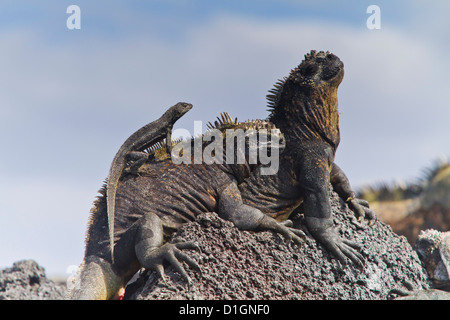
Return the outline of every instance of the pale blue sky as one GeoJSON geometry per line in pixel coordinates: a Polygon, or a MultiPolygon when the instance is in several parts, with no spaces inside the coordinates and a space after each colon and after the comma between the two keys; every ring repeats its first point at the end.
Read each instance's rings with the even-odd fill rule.
{"type": "Polygon", "coordinates": [[[0,163],[0,266],[10,266],[14,260],[34,258],[52,274],[64,274],[67,266],[81,263],[85,228],[91,206],[106,176],[113,156],[124,140],[137,129],[160,116],[165,109],[179,101],[191,102],[195,106],[176,126],[193,131],[193,120],[211,121],[223,110],[241,119],[267,117],[265,95],[276,80],[288,74],[311,49],[332,51],[344,61],[346,74],[339,91],[342,141],[335,160],[345,170],[354,186],[397,179],[414,179],[434,158],[450,155],[450,105],[449,19],[450,5],[448,1],[333,1],[258,0],[198,1],[179,0],[139,1],[39,1],[5,0],[0,3],[0,139],[3,151],[0,163]],[[71,3],[81,7],[81,30],[66,29],[66,9],[71,3]],[[381,30],[368,30],[366,7],[376,3],[381,9],[381,30]]]}

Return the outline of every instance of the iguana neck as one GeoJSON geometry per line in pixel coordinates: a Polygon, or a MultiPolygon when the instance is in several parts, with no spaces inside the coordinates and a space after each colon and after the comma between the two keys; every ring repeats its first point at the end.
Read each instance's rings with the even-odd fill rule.
{"type": "Polygon", "coordinates": [[[287,145],[287,149],[294,143],[297,145],[316,140],[319,141],[327,142],[335,152],[340,140],[338,104],[337,95],[337,87],[313,87],[300,90],[294,87],[295,84],[291,84],[287,82],[284,87],[279,101],[273,110],[269,120],[275,124],[283,133],[285,137],[287,145]]]}

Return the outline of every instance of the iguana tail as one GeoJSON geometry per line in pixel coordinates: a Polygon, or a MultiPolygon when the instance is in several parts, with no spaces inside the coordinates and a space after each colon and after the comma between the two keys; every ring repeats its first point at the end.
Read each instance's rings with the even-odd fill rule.
{"type": "Polygon", "coordinates": [[[66,298],[73,300],[108,300],[116,296],[120,290],[125,284],[123,279],[115,274],[110,263],[99,257],[95,256],[88,256],[82,263],[73,277],[69,279],[67,284],[68,290],[66,298]]]}

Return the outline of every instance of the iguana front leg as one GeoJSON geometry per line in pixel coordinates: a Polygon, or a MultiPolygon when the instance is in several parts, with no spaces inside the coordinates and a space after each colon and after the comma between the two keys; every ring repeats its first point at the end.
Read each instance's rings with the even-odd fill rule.
{"type": "Polygon", "coordinates": [[[123,171],[128,172],[134,175],[137,175],[138,173],[139,168],[149,159],[149,154],[145,152],[141,151],[132,151],[126,155],[126,160],[134,162],[125,170],[123,171]]]}
{"type": "Polygon", "coordinates": [[[368,202],[364,200],[356,198],[355,193],[351,188],[349,181],[347,177],[340,167],[333,163],[330,175],[330,181],[334,189],[343,200],[347,203],[349,207],[355,214],[359,222],[365,217],[368,221],[369,226],[371,226],[375,223],[377,219],[375,211],[370,210],[368,202]]]}
{"type": "Polygon", "coordinates": [[[363,266],[364,259],[358,251],[359,245],[346,239],[342,239],[336,231],[334,226],[328,188],[330,179],[328,167],[328,160],[324,159],[319,159],[314,162],[304,163],[302,168],[308,168],[308,170],[302,170],[299,177],[304,198],[303,207],[305,215],[305,221],[309,231],[314,238],[318,241],[343,264],[346,264],[346,257],[359,267],[363,266]]]}
{"type": "Polygon", "coordinates": [[[289,227],[289,221],[287,222],[281,223],[257,209],[243,203],[240,191],[236,183],[232,182],[226,187],[220,195],[218,206],[218,214],[223,218],[232,222],[241,230],[271,230],[281,234],[287,241],[294,241],[299,247],[306,238],[306,237],[303,231],[289,227]]]}

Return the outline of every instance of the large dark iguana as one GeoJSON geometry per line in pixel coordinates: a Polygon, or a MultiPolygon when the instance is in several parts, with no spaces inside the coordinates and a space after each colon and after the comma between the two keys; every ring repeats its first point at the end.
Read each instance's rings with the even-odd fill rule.
{"type": "MultiPolygon", "coordinates": [[[[290,228],[288,224],[282,224],[259,211],[242,203],[237,185],[246,179],[259,165],[250,163],[252,135],[260,135],[261,133],[274,134],[274,142],[283,138],[282,134],[270,122],[260,121],[237,122],[226,115],[212,127],[224,135],[228,129],[234,130],[241,129],[248,135],[243,151],[237,143],[233,148],[233,160],[210,164],[174,164],[164,148],[152,148],[146,162],[140,166],[136,174],[125,169],[117,185],[114,225],[114,259],[111,258],[111,249],[109,239],[107,206],[108,200],[106,188],[101,189],[101,195],[94,205],[87,233],[85,257],[73,282],[74,287],[70,291],[68,297],[74,299],[107,299],[114,296],[142,266],[163,275],[163,261],[169,261],[189,283],[188,277],[180,262],[184,261],[194,269],[199,270],[198,264],[179,249],[196,249],[194,243],[166,243],[168,236],[182,224],[192,220],[200,213],[215,211],[225,218],[232,221],[241,229],[252,229],[273,230],[300,245],[304,234],[299,230],[290,228]],[[244,152],[244,163],[238,163],[239,152],[244,152]]],[[[223,139],[223,159],[227,160],[228,151],[226,147],[227,139],[223,139]]],[[[202,151],[206,151],[211,142],[203,141],[202,151]]],[[[201,137],[190,140],[188,144],[196,145],[201,137]]],[[[272,146],[271,151],[275,152],[277,147],[282,148],[284,144],[272,146]]]]}
{"type": "Polygon", "coordinates": [[[297,68],[291,70],[290,75],[277,83],[268,98],[271,113],[268,120],[274,123],[284,134],[286,141],[285,151],[281,155],[278,173],[271,175],[262,175],[257,171],[239,186],[244,203],[258,209],[281,222],[301,203],[307,227],[312,236],[328,249],[336,257],[344,264],[347,257],[356,264],[361,266],[363,258],[355,249],[358,245],[345,239],[341,239],[334,229],[328,188],[330,181],[338,195],[345,200],[360,220],[367,216],[370,225],[376,221],[376,214],[368,208],[367,202],[357,199],[344,172],[333,162],[340,139],[337,89],[343,78],[344,70],[342,61],[336,56],[328,52],[311,51],[297,68]]]}

